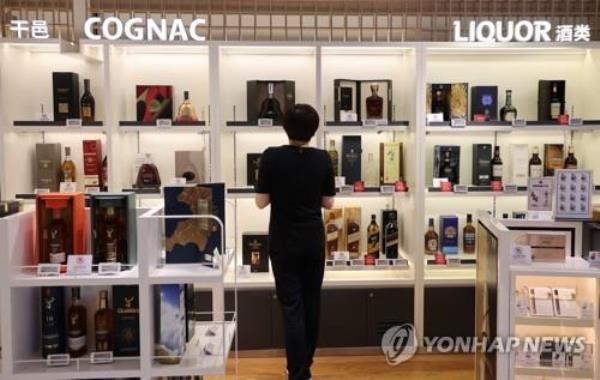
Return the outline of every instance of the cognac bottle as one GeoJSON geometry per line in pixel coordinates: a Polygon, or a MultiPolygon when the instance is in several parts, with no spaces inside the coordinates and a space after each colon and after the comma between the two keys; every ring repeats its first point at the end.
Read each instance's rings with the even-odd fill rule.
{"type": "Polygon", "coordinates": [[[425,235],[425,253],[430,255],[434,255],[438,253],[438,248],[439,244],[438,235],[435,231],[434,223],[434,219],[430,217],[429,222],[429,226],[428,230],[425,235]]]}
{"type": "Polygon", "coordinates": [[[261,119],[272,119],[274,124],[282,121],[283,115],[280,104],[278,100],[274,98],[274,83],[270,82],[268,84],[268,96],[262,103],[258,118],[261,119]]]}
{"type": "Polygon", "coordinates": [[[84,79],[84,92],[82,96],[80,101],[81,109],[81,116],[82,122],[87,123],[94,122],[95,118],[95,100],[90,90],[90,79],[84,79]]]}
{"type": "Polygon", "coordinates": [[[330,140],[330,143],[329,150],[327,151],[330,157],[332,164],[334,173],[334,177],[339,175],[339,155],[337,150],[336,149],[334,140],[330,140]]]}
{"type": "Polygon", "coordinates": [[[65,249],[65,238],[66,240],[65,232],[66,228],[65,223],[62,217],[61,208],[52,208],[52,219],[44,234],[44,238],[47,242],[47,258],[46,256],[42,262],[56,264],[66,264],[67,260],[67,255],[65,249]]]}
{"type": "Polygon", "coordinates": [[[367,229],[367,255],[375,259],[379,259],[380,247],[380,230],[376,220],[376,215],[371,215],[371,222],[367,229]]]}
{"type": "Polygon", "coordinates": [[[62,172],[62,182],[76,182],[76,168],[74,163],[71,157],[71,148],[67,146],[65,148],[65,158],[62,164],[61,170],[62,172]]]}
{"type": "Polygon", "coordinates": [[[541,160],[539,156],[539,148],[536,146],[534,146],[532,156],[529,161],[529,175],[531,178],[535,178],[542,177],[543,175],[543,165],[541,160]]]}
{"type": "Polygon", "coordinates": [[[150,154],[146,154],[145,161],[141,166],[138,172],[136,183],[136,188],[156,188],[160,187],[161,183],[160,176],[157,168],[152,161],[150,154]]]}
{"type": "Polygon", "coordinates": [[[463,253],[474,253],[475,251],[476,234],[476,230],[472,222],[472,215],[467,213],[467,221],[465,226],[463,229],[463,253]]]}
{"type": "Polygon", "coordinates": [[[398,225],[395,214],[391,214],[388,223],[384,226],[383,237],[384,252],[387,259],[393,259],[398,257],[398,250],[399,236],[398,225]]]}
{"type": "Polygon", "coordinates": [[[108,292],[104,290],[100,292],[99,307],[94,316],[95,330],[95,348],[97,352],[108,351],[112,351],[112,339],[113,329],[112,310],[108,308],[108,292]]]}
{"type": "Polygon", "coordinates": [[[42,299],[42,329],[41,333],[42,337],[42,355],[45,359],[49,355],[65,353],[64,317],[64,308],[63,287],[41,287],[42,299]]]}
{"type": "Polygon", "coordinates": [[[176,119],[176,121],[183,122],[191,122],[198,121],[198,119],[195,108],[189,99],[189,92],[184,90],[184,101],[179,107],[176,119]]]}
{"type": "Polygon", "coordinates": [[[506,98],[505,105],[501,108],[500,112],[501,120],[507,122],[511,122],[516,119],[517,115],[517,110],[512,104],[512,91],[508,89],[507,91],[506,89],[506,98]]]}
{"type": "Polygon", "coordinates": [[[86,308],[81,304],[80,295],[80,287],[72,288],[72,294],[71,305],[68,311],[67,327],[68,343],[68,351],[71,357],[75,358],[83,356],[87,351],[87,346],[86,337],[87,331],[86,308]]]}
{"type": "Polygon", "coordinates": [[[565,160],[564,167],[566,169],[577,169],[578,163],[577,159],[574,155],[574,149],[573,145],[569,145],[568,151],[568,155],[565,160]]]}
{"type": "Polygon", "coordinates": [[[383,98],[378,95],[379,88],[379,84],[371,84],[370,87],[371,91],[371,95],[366,99],[366,103],[367,119],[383,119],[383,98]]]}
{"type": "Polygon", "coordinates": [[[495,146],[494,151],[494,155],[492,161],[492,180],[495,181],[502,181],[503,169],[503,164],[502,160],[500,156],[500,148],[499,146],[495,146]]]}
{"type": "Polygon", "coordinates": [[[107,207],[102,227],[102,235],[103,253],[102,262],[122,262],[122,258],[120,252],[120,235],[119,237],[120,230],[117,219],[115,215],[115,209],[112,207],[107,207]]]}

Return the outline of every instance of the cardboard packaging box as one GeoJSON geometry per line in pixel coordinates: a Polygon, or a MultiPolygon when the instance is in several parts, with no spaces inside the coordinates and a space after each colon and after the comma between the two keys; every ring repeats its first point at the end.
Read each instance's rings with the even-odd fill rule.
{"type": "Polygon", "coordinates": [[[473,144],[473,158],[472,181],[475,186],[489,186],[491,182],[491,177],[492,167],[491,163],[492,157],[492,144],[473,144]]]}
{"type": "Polygon", "coordinates": [[[448,181],[454,184],[460,184],[460,146],[452,145],[436,145],[434,148],[434,165],[433,176],[437,178],[448,178],[448,181]],[[448,162],[446,162],[446,157],[448,157],[448,162]]]}
{"type": "Polygon", "coordinates": [[[342,141],[342,174],[345,178],[347,185],[354,185],[354,183],[362,179],[361,166],[362,147],[361,146],[361,136],[343,136],[342,141]]]}
{"type": "MultiPolygon", "coordinates": [[[[380,143],[380,185],[393,185],[403,178],[403,145],[399,142],[393,142],[389,143],[380,143]]],[[[368,170],[374,170],[374,168],[368,168],[368,170]]]]}
{"type": "Polygon", "coordinates": [[[113,327],[113,355],[119,357],[135,357],[140,355],[140,337],[139,314],[139,294],[137,285],[121,285],[112,287],[113,309],[114,316],[113,327]]]}
{"type": "Polygon", "coordinates": [[[562,169],[564,165],[564,148],[563,144],[544,144],[544,176],[554,176],[555,169],[562,169]]]}
{"type": "Polygon", "coordinates": [[[511,148],[510,152],[511,156],[511,180],[510,184],[513,184],[519,186],[527,186],[528,182],[529,172],[529,150],[527,144],[511,144],[511,148]]]}
{"type": "Polygon", "coordinates": [[[97,139],[98,140],[83,140],[83,145],[84,187],[97,187],[102,188],[104,185],[102,181],[102,147],[101,140],[97,139]]]}
{"type": "Polygon", "coordinates": [[[242,257],[243,265],[250,265],[251,272],[269,272],[269,266],[268,251],[269,247],[268,240],[268,233],[254,233],[248,232],[242,234],[242,250],[243,255],[242,257]]]}
{"type": "Polygon", "coordinates": [[[346,246],[345,241],[345,235],[344,231],[345,225],[344,220],[343,209],[339,208],[332,208],[334,209],[324,211],[324,220],[326,239],[326,259],[333,259],[333,252],[344,250],[346,246]]]}
{"type": "Polygon", "coordinates": [[[471,93],[471,120],[475,120],[475,116],[478,115],[485,118],[486,121],[494,121],[498,120],[498,86],[473,86],[471,93]]]}
{"type": "Polygon", "coordinates": [[[53,101],[54,121],[66,121],[66,119],[75,119],[80,118],[79,78],[77,73],[67,72],[52,72],[53,88],[53,101]]]}
{"type": "Polygon", "coordinates": [[[346,239],[346,249],[350,254],[350,259],[358,259],[361,255],[361,237],[363,232],[361,228],[361,207],[348,207],[344,209],[346,239]]]}
{"type": "Polygon", "coordinates": [[[179,364],[185,352],[187,331],[185,285],[179,284],[162,284],[155,286],[154,291],[155,321],[154,319],[155,333],[155,356],[159,357],[158,362],[162,364],[179,364]]]}
{"type": "Polygon", "coordinates": [[[282,118],[285,113],[295,105],[295,82],[284,80],[273,80],[269,81],[261,80],[252,80],[247,82],[247,121],[251,124],[257,124],[263,110],[263,103],[269,96],[269,85],[272,84],[273,90],[272,98],[279,103],[281,114],[273,120],[273,125],[282,125],[283,121],[282,118]]]}
{"type": "Polygon", "coordinates": [[[185,178],[187,183],[202,183],[205,181],[204,168],[204,150],[197,150],[193,151],[175,151],[175,176],[181,178],[185,178]]]}
{"type": "Polygon", "coordinates": [[[61,174],[62,155],[60,143],[36,143],[35,187],[39,189],[47,189],[52,192],[58,192],[61,174]]]}
{"type": "Polygon", "coordinates": [[[440,243],[441,249],[444,254],[458,254],[459,236],[458,217],[454,215],[442,215],[439,222],[440,230],[439,237],[440,235],[440,243]]]}
{"type": "Polygon", "coordinates": [[[558,115],[565,113],[565,108],[566,100],[565,96],[566,90],[566,82],[563,80],[540,80],[538,83],[538,121],[556,121],[558,115]],[[556,98],[556,102],[552,102],[552,98],[556,98]]]}

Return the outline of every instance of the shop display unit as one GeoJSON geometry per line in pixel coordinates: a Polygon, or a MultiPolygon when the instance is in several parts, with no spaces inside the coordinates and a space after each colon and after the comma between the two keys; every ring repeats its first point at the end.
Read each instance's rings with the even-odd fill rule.
{"type": "MultiPolygon", "coordinates": [[[[234,289],[233,278],[239,274],[237,286],[248,292],[274,290],[273,275],[255,253],[255,266],[243,266],[244,236],[264,234],[268,228],[268,210],[255,210],[253,186],[259,155],[267,146],[287,143],[277,115],[290,101],[313,104],[320,114],[321,127],[311,145],[337,153],[340,174],[344,165],[344,142],[360,137],[360,187],[347,181],[339,189],[336,206],[345,209],[360,207],[360,238],[358,262],[342,256],[328,264],[323,287],[330,292],[363,291],[390,289],[412,293],[410,309],[413,315],[402,321],[415,323],[419,337],[441,331],[431,322],[440,298],[473,300],[478,254],[463,248],[467,214],[471,214],[476,227],[480,210],[489,211],[499,219],[520,217],[526,208],[527,195],[522,164],[524,154],[528,163],[536,147],[543,166],[546,144],[562,144],[565,159],[571,145],[579,168],[592,169],[594,186],[600,185],[600,168],[595,149],[600,139],[600,114],[593,100],[599,81],[600,44],[592,43],[572,45],[552,44],[365,43],[274,43],[208,42],[204,44],[174,43],[96,42],[81,40],[79,52],[67,52],[58,39],[37,43],[1,40],[3,62],[0,92],[1,198],[24,198],[28,208],[35,189],[34,154],[36,143],[61,143],[61,154],[68,145],[77,174],[83,174],[83,140],[100,140],[106,165],[108,192],[136,191],[137,207],[149,208],[162,205],[162,187],[195,177],[226,184],[226,245],[233,248],[239,266],[231,266],[225,277],[225,288],[234,289]],[[95,108],[94,122],[41,121],[40,104],[48,115],[52,115],[52,75],[52,71],[78,73],[81,89],[88,78],[95,108]],[[368,229],[373,214],[382,233],[382,210],[396,210],[398,223],[398,260],[366,263],[364,256],[369,250],[368,229]],[[426,254],[424,239],[430,218],[440,239],[440,216],[457,217],[456,242],[442,259],[426,254]],[[501,162],[474,166],[475,144],[488,146],[492,157],[497,146],[501,162]],[[139,186],[138,169],[146,164],[160,173],[160,187],[147,170],[149,186],[139,186]],[[456,146],[452,166],[445,165],[443,149],[435,163],[436,147],[456,146]],[[457,186],[444,187],[439,184],[440,171],[457,172],[457,186]],[[147,115],[149,101],[172,106],[170,113],[147,115]],[[382,164],[382,152],[401,151],[401,164],[382,164]],[[552,118],[556,109],[571,116],[564,126],[552,118]],[[565,81],[557,89],[561,96],[553,96],[553,81],[565,81]],[[28,163],[17,174],[12,166],[13,162],[28,163]],[[251,94],[264,98],[262,102],[248,101],[251,94]],[[30,73],[26,80],[17,74],[23,69],[30,73]],[[479,172],[489,170],[489,184],[479,172]],[[401,177],[402,187],[388,176],[401,177]],[[452,104],[461,108],[452,114],[452,104]],[[551,81],[548,88],[541,81],[551,81]]],[[[470,308],[456,317],[457,322],[474,318],[470,308]]],[[[84,175],[75,177],[78,191],[85,191],[84,175]]],[[[443,332],[453,333],[453,322],[443,332]]],[[[593,200],[598,203],[598,189],[593,200]]]]}

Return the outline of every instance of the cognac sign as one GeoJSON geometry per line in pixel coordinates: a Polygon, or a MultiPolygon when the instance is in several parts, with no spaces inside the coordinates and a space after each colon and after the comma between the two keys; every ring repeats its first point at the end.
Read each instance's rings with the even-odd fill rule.
{"type": "Polygon", "coordinates": [[[198,28],[206,24],[206,19],[202,18],[195,19],[186,27],[182,19],[173,19],[169,25],[166,19],[155,20],[151,19],[134,18],[124,21],[116,17],[108,17],[105,19],[98,17],[91,17],[86,20],[84,24],[84,33],[87,38],[91,40],[117,40],[123,38],[134,41],[193,41],[202,42],[206,40],[205,36],[198,32],[198,28]]]}
{"type": "Polygon", "coordinates": [[[456,20],[453,24],[453,40],[456,42],[482,42],[486,43],[503,42],[587,42],[591,41],[591,28],[589,24],[569,24],[553,26],[550,22],[541,20],[537,21],[531,21],[527,20],[502,22],[503,21],[470,21],[465,29],[460,21],[456,20]]]}

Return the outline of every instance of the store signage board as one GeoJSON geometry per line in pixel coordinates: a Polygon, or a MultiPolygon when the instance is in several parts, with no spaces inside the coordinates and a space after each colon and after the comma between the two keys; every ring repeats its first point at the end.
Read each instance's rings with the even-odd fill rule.
{"type": "Polygon", "coordinates": [[[492,21],[488,20],[478,21],[470,21],[466,26],[458,19],[453,22],[453,42],[471,42],[494,43],[498,42],[502,43],[509,42],[561,42],[565,43],[582,42],[589,42],[591,39],[591,28],[589,24],[566,24],[554,25],[550,22],[545,20],[536,20],[532,21],[528,20],[512,21],[492,21]]]}
{"type": "Polygon", "coordinates": [[[554,177],[540,177],[538,178],[530,178],[528,182],[527,213],[528,219],[535,220],[552,220],[553,216],[553,205],[554,183],[554,177]]]}

